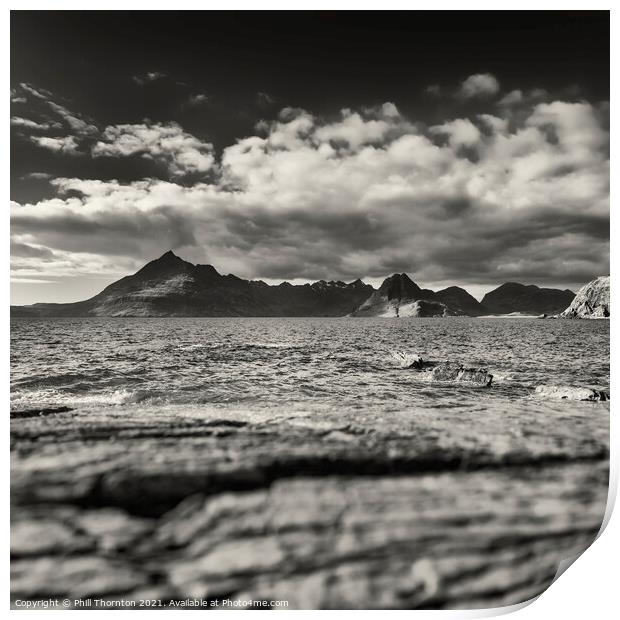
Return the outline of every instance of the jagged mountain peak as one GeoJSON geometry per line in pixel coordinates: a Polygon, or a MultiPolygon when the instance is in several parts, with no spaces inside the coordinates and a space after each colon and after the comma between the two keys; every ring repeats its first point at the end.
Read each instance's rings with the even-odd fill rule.
{"type": "Polygon", "coordinates": [[[210,264],[199,264],[195,266],[196,273],[203,277],[207,276],[210,277],[223,277],[231,279],[235,279],[240,280],[236,275],[230,274],[223,276],[210,264]]]}
{"type": "MultiPolygon", "coordinates": [[[[211,264],[194,264],[176,255],[172,250],[169,250],[158,258],[151,261],[134,275],[138,276],[152,278],[165,277],[180,273],[191,274],[197,278],[202,279],[211,279],[223,277],[211,264]]],[[[226,277],[237,277],[230,275],[226,277]]]]}
{"type": "Polygon", "coordinates": [[[133,277],[142,278],[156,278],[167,274],[187,271],[194,268],[193,264],[186,261],[179,257],[169,250],[158,258],[149,262],[136,272],[133,277]]]}
{"type": "Polygon", "coordinates": [[[397,299],[414,299],[420,294],[422,289],[405,273],[395,273],[384,280],[378,291],[380,295],[386,295],[388,300],[397,299]]]}
{"type": "Polygon", "coordinates": [[[478,316],[484,314],[484,310],[478,301],[463,288],[455,286],[436,292],[429,289],[423,289],[418,285],[405,273],[395,273],[384,280],[380,288],[354,312],[354,316],[396,316],[400,317],[411,316],[440,316],[459,315],[478,316]]]}
{"type": "Polygon", "coordinates": [[[193,266],[193,264],[183,259],[177,255],[171,250],[167,250],[164,254],[148,263],[143,267],[147,267],[152,264],[159,265],[177,265],[184,264],[193,266]]]}

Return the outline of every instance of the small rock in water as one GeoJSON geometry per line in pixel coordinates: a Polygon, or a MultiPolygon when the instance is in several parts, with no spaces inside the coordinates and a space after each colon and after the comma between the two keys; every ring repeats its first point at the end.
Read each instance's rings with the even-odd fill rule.
{"type": "Polygon", "coordinates": [[[407,368],[422,369],[425,365],[425,363],[420,355],[416,354],[402,353],[404,352],[396,351],[392,352],[392,356],[397,360],[402,368],[407,368]]]}
{"type": "Polygon", "coordinates": [[[610,397],[609,393],[602,390],[586,387],[557,386],[553,385],[541,385],[536,388],[535,393],[540,396],[547,398],[552,398],[577,401],[609,401],[610,397]]]}
{"type": "Polygon", "coordinates": [[[447,362],[436,365],[430,372],[432,381],[444,381],[469,383],[481,386],[490,386],[492,382],[493,376],[486,369],[478,368],[466,368],[461,364],[457,362],[447,362]]]}

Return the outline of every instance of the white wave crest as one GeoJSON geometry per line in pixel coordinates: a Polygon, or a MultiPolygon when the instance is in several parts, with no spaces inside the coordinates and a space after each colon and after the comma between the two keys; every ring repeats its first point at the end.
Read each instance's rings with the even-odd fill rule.
{"type": "Polygon", "coordinates": [[[391,357],[398,363],[399,367],[404,368],[410,368],[413,364],[421,362],[422,360],[421,356],[417,354],[409,353],[397,350],[390,352],[391,357]]]}

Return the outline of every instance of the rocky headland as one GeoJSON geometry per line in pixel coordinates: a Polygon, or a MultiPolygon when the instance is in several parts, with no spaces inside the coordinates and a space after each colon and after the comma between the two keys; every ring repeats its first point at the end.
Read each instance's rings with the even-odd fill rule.
{"type": "Polygon", "coordinates": [[[533,285],[525,285],[513,282],[509,282],[486,294],[483,298],[481,304],[489,314],[499,315],[516,313],[534,315],[546,314],[548,315],[561,313],[575,298],[575,293],[568,289],[563,290],[543,288],[533,285]]]}
{"type": "Polygon", "coordinates": [[[567,318],[597,319],[610,317],[610,276],[602,276],[590,282],[580,289],[568,308],[562,312],[561,317],[567,318]]]}

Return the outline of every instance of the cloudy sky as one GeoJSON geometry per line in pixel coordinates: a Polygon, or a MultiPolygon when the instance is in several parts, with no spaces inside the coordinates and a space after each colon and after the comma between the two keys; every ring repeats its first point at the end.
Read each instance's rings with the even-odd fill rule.
{"type": "Polygon", "coordinates": [[[477,296],[508,280],[572,289],[609,270],[609,26],[607,13],[446,13],[116,13],[11,12],[11,242],[12,304],[83,299],[170,249],[192,262],[211,263],[221,272],[273,282],[363,278],[375,284],[393,272],[408,272],[417,283],[434,289],[457,283],[477,296]]]}

